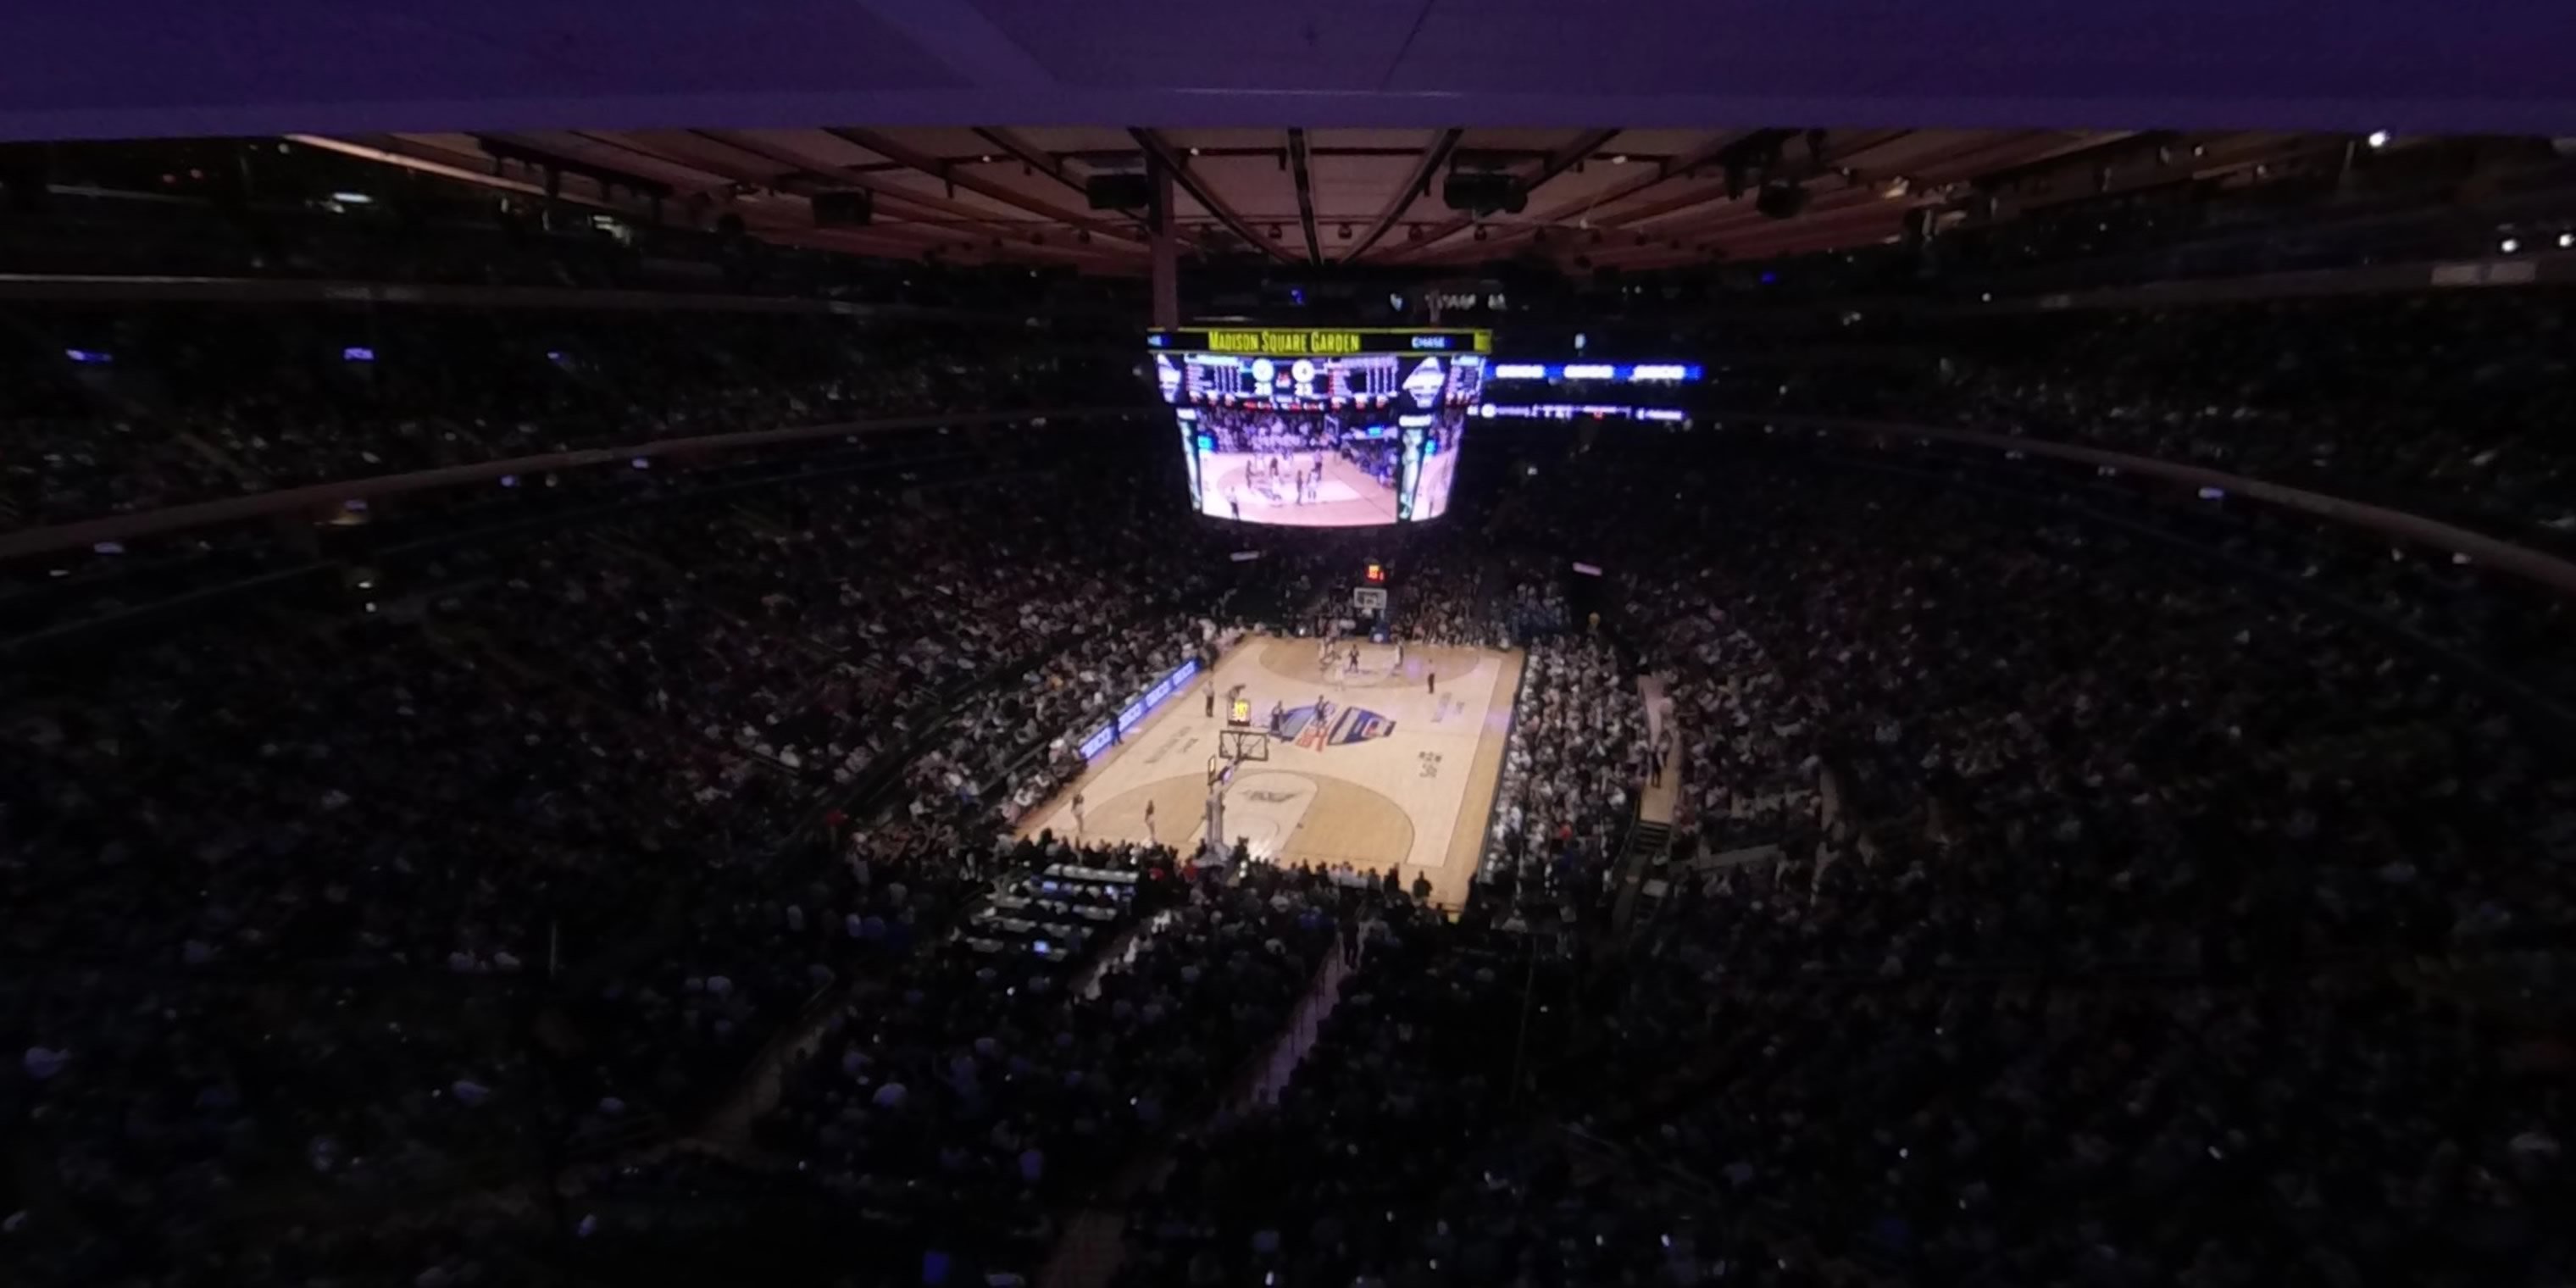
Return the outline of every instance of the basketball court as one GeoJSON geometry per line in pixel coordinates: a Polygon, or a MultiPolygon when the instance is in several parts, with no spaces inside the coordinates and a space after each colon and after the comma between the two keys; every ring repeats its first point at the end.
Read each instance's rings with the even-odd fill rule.
{"type": "Polygon", "coordinates": [[[1376,480],[1354,463],[1334,453],[1203,453],[1199,456],[1204,482],[1202,512],[1212,517],[1285,526],[1323,527],[1387,525],[1398,521],[1398,501],[1394,489],[1376,480]],[[1320,458],[1321,477],[1314,482],[1311,499],[1301,499],[1292,481],[1255,479],[1254,465],[1288,454],[1302,460],[1320,458]]]}
{"type": "Polygon", "coordinates": [[[1258,861],[1347,865],[1371,873],[1396,868],[1408,889],[1417,874],[1429,877],[1437,904],[1453,908],[1463,904],[1485,840],[1523,655],[1482,649],[1407,647],[1398,666],[1395,646],[1359,643],[1360,667],[1343,672],[1351,644],[1337,646],[1335,667],[1319,664],[1317,640],[1248,636],[1091,766],[1080,781],[1025,819],[1023,834],[1044,830],[1096,840],[1158,841],[1190,853],[1204,838],[1211,769],[1233,764],[1224,788],[1225,844],[1242,838],[1258,861]],[[1229,698],[1248,703],[1250,731],[1229,730],[1229,698]],[[1078,792],[1085,800],[1078,827],[1071,801],[1078,792]],[[1210,685],[1216,694],[1215,717],[1206,715],[1210,685]],[[1282,716],[1271,734],[1274,705],[1282,716]]]}

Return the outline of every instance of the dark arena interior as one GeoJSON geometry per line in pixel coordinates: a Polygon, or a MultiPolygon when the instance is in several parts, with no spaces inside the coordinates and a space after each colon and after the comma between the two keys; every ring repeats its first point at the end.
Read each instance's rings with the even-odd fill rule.
{"type": "Polygon", "coordinates": [[[0,11],[0,1093],[0,1283],[12,1288],[1898,1288],[2561,1288],[2576,1283],[2576,994],[2576,95],[2564,5],[2120,6],[1488,0],[936,0],[734,6],[181,4],[0,11]]]}

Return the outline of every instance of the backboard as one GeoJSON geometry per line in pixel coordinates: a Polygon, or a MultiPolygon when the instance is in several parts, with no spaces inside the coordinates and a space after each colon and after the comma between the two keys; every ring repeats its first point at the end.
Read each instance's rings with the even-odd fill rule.
{"type": "Polygon", "coordinates": [[[1264,729],[1221,729],[1219,733],[1218,755],[1229,763],[1269,760],[1270,734],[1264,729]]]}

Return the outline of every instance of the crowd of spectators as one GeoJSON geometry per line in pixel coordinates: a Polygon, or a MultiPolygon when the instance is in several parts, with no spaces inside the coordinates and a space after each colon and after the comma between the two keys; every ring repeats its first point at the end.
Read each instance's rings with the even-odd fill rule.
{"type": "Polygon", "coordinates": [[[14,1134],[31,1164],[10,1184],[23,1227],[9,1252],[41,1283],[46,1269],[130,1272],[189,1247],[223,1221],[470,1178],[537,1158],[551,1137],[531,1025],[530,977],[544,973],[552,943],[608,935],[667,874],[656,861],[690,851],[705,830],[681,765],[615,722],[515,694],[415,641],[367,629],[332,639],[218,629],[117,658],[94,674],[26,676],[12,686],[0,823],[5,823],[10,979],[0,1025],[27,1059],[7,1094],[14,1134]]]}
{"type": "Polygon", "coordinates": [[[1776,677],[1740,694],[1784,761],[1820,752],[1840,782],[1844,817],[1857,825],[1913,816],[1965,856],[1935,865],[1939,873],[2046,907],[1991,917],[1905,917],[1917,936],[1962,935],[1989,953],[2046,950],[2062,959],[2156,958],[2201,964],[2371,942],[2441,942],[2512,910],[2546,920],[2567,896],[2516,830],[2546,826],[2570,789],[2538,738],[2486,693],[2343,618],[2273,603],[2175,566],[2122,534],[2027,520],[2003,502],[1845,474],[1727,495],[1730,558],[1693,576],[1774,664],[1776,677]],[[1797,522],[1796,505],[1835,506],[1851,523],[1797,522]],[[2015,540],[1998,546],[1988,535],[2019,519],[2015,540]]]}
{"type": "MultiPolygon", "coordinates": [[[[12,1282],[539,1282],[569,1265],[634,1283],[720,1274],[727,1240],[780,1282],[1005,1282],[1036,1277],[1074,1203],[1124,1203],[1128,1284],[2069,1283],[2553,1283],[2570,1269],[2564,1049],[2546,1027],[2429,985],[2442,961],[2549,946],[2575,913],[2576,781],[2538,703],[2358,616],[2184,566],[2133,532],[1888,470],[1796,468],[1678,435],[1553,467],[1543,509],[1405,551],[1397,636],[1529,649],[1480,890],[1454,922],[1387,885],[1011,832],[1083,766],[1079,743],[1161,675],[1213,648],[1245,589],[1311,618],[1347,601],[1326,557],[1226,561],[1230,535],[1185,519],[1161,430],[1151,444],[969,489],[790,484],[389,561],[381,613],[278,605],[0,679],[0,1036],[16,1065],[1,1082],[0,1277],[12,1282]],[[1598,897],[1645,786],[1679,797],[1673,860],[1635,926],[1609,922],[1598,897]],[[1620,622],[1575,621],[1560,572],[1567,549],[1609,565],[1620,622]],[[1283,1048],[1283,1025],[1346,965],[1312,1049],[1283,1048]],[[1295,1065],[1275,1103],[1240,1088],[1284,1057],[1295,1065]],[[740,1138],[671,1144],[734,1112],[740,1138]],[[1638,670],[1671,698],[1650,722],[1638,670]]],[[[2460,489],[2542,522],[2559,466],[2539,438],[2445,409],[2551,411],[2558,359],[2482,310],[2529,320],[2539,298],[2357,306],[2309,329],[2302,305],[2108,327],[2032,344],[2037,383],[2013,383],[2010,354],[1957,376],[1982,409],[2058,408],[2017,428],[2279,472],[2460,489]]],[[[968,398],[937,375],[850,385],[862,342],[759,324],[727,342],[608,341],[635,375],[547,401],[527,424],[472,426],[475,339],[422,333],[437,363],[323,361],[309,383],[250,336],[211,339],[161,373],[190,416],[11,473],[22,523],[199,494],[162,448],[256,485],[469,458],[610,433],[672,434],[968,398]],[[270,440],[257,417],[337,406],[342,378],[384,382],[404,418],[270,440]]],[[[100,393],[20,365],[42,423],[84,424],[100,393]]],[[[574,391],[597,369],[548,353],[574,391]]]]}
{"type": "Polygon", "coordinates": [[[1585,905],[1599,892],[1636,816],[1636,795],[1656,773],[1638,686],[1611,644],[1589,636],[1559,636],[1541,640],[1530,647],[1493,807],[1495,813],[1479,880],[1511,887],[1506,893],[1585,905]]]}
{"type": "Polygon", "coordinates": [[[2380,980],[2329,974],[2241,989],[2036,982],[1770,992],[1683,971],[1671,984],[1704,1074],[1658,1092],[1662,1108],[1632,1117],[1604,1104],[1589,1127],[1631,1134],[1642,1157],[1681,1173],[1711,1211],[1753,1213],[1749,1226],[1789,1232],[1802,1261],[1867,1265],[1880,1277],[1931,1283],[2020,1282],[2547,1282],[2564,1268],[2565,1240],[2544,1215],[2568,1197],[2559,1144],[2564,1114],[2550,1091],[2564,1065],[2493,1022],[2380,980]]]}
{"type": "Polygon", "coordinates": [[[989,327],[872,324],[822,313],[601,313],[532,309],[457,313],[396,309],[366,312],[206,306],[122,314],[35,312],[0,364],[10,415],[0,426],[0,520],[33,527],[286,487],[597,447],[917,414],[1110,403],[1119,365],[1071,353],[996,352],[989,327]]]}
{"type": "Polygon", "coordinates": [[[2546,1092],[2565,1062],[2496,1026],[2381,984],[2330,977],[2256,991],[1979,982],[1894,988],[1765,988],[1651,959],[1637,967],[1608,1042],[1582,1050],[1568,1076],[1517,1087],[1531,1014],[1544,1026],[1554,961],[1532,974],[1471,925],[1406,928],[1344,985],[1340,1006],[1276,1110],[1216,1121],[1130,1214],[1124,1284],[1417,1284],[2177,1282],[2181,1283],[2544,1282],[2569,1251],[2545,1214],[2567,1198],[2559,1116],[2546,1092]]]}
{"type": "Polygon", "coordinates": [[[1461,539],[1441,543],[1410,564],[1388,628],[1395,637],[1426,644],[1502,648],[1514,647],[1571,630],[1570,612],[1561,579],[1541,561],[1494,554],[1461,539]]]}
{"type": "Polygon", "coordinates": [[[583,532],[430,556],[380,569],[385,612],[342,620],[276,613],[11,678],[0,799],[14,979],[0,1021],[26,1065],[7,1102],[50,1182],[10,1189],[14,1262],[38,1273],[170,1265],[262,1213],[502,1174],[564,1148],[592,1152],[686,1125],[809,1000],[934,941],[995,874],[998,840],[1035,780],[1065,771],[1067,739],[1201,647],[1194,538],[1121,471],[1123,455],[1031,493],[895,494],[809,484],[719,514],[685,507],[583,532]]]}
{"type": "Polygon", "coordinates": [[[1980,346],[1959,371],[1961,414],[2041,437],[2066,438],[2464,517],[2507,531],[2576,532],[2570,451],[2546,429],[2570,413],[2569,296],[2536,290],[2489,297],[2414,296],[2110,314],[2092,326],[2050,326],[2053,344],[2018,326],[1980,346]]]}
{"type": "MultiPolygon", "coordinates": [[[[1635,462],[1603,512],[1632,516],[1657,487],[1685,481],[1668,521],[1633,533],[1632,607],[1675,685],[1695,852],[1768,842],[1769,859],[1686,878],[1653,934],[1597,1080],[1615,1089],[1695,1068],[1664,1109],[1623,1114],[1623,1096],[1560,1102],[1560,1116],[1630,1141],[1624,1182],[1570,1194],[1565,1174],[1451,1173],[1454,1205],[1413,1219],[1443,1233],[1445,1255],[1523,1235],[1521,1270],[1537,1281],[1590,1231],[1642,1273],[1916,1281],[2309,1282],[2549,1282],[2570,1252],[2542,1215],[2567,1201],[2562,1049],[2388,973],[2402,953],[2483,953],[2564,928],[2576,799],[2543,716],[2370,628],[2257,585],[2241,591],[2120,532],[2039,520],[2007,503],[1859,474],[1722,479],[1635,462]]],[[[1430,1256],[1386,1278],[1440,1282],[1430,1256]]]]}
{"type": "Polygon", "coordinates": [[[1084,475],[1009,507],[981,488],[890,510],[882,496],[809,488],[773,500],[773,508],[678,519],[637,533],[590,534],[562,566],[623,578],[625,599],[528,590],[535,600],[461,598],[448,616],[518,665],[566,674],[588,692],[668,720],[674,734],[755,767],[751,799],[772,800],[762,826],[733,848],[730,897],[695,900],[684,941],[644,1009],[616,1008],[665,1033],[634,1032],[611,1049],[658,1058],[653,1104],[704,1078],[674,1073],[670,1053],[703,1048],[709,1070],[736,1064],[775,1022],[876,944],[851,930],[876,916],[905,938],[923,914],[941,921],[984,871],[999,836],[1080,765],[1079,736],[1205,645],[1197,622],[1173,606],[1195,586],[1190,540],[1165,532],[1152,504],[1087,502],[1088,485],[1124,486],[1106,477],[1084,475]],[[810,819],[817,803],[876,785],[893,773],[894,819],[854,835],[848,855],[880,879],[813,871],[798,848],[767,840],[810,819]],[[911,872],[909,896],[882,880],[887,870],[911,872]]]}
{"type": "MultiPolygon", "coordinates": [[[[1339,983],[1337,1001],[1278,1101],[1221,1113],[1172,1151],[1171,1165],[1129,1209],[1121,1286],[1511,1281],[1511,1266],[1460,1246],[1478,1237],[1445,1221],[1479,1183],[1459,1174],[1494,1149],[1496,1125],[1509,1121],[1515,1070],[1530,1043],[1524,1006],[1539,968],[1558,976],[1563,961],[1534,962],[1517,938],[1493,930],[1478,910],[1455,924],[1397,895],[1358,894],[1357,969],[1339,983]]],[[[1559,1030],[1559,1017],[1550,1015],[1540,1036],[1559,1030]]]]}
{"type": "Polygon", "coordinates": [[[1908,359],[1938,363],[1935,380],[1801,378],[1725,397],[1723,409],[1858,415],[2063,441],[2238,473],[2463,523],[2527,541],[2563,542],[2576,528],[2570,449],[2553,429],[2570,415],[2571,298],[2564,290],[2534,289],[1996,315],[1926,333],[1895,331],[1891,344],[1908,359]]]}
{"type": "Polygon", "coordinates": [[[1629,607],[1650,629],[1650,644],[1667,680],[1673,758],[1688,769],[1679,773],[1675,818],[1684,850],[1717,856],[1745,848],[1811,837],[1820,808],[1822,760],[1813,737],[1818,711],[1798,692],[1792,691],[1757,639],[1740,624],[1759,610],[1747,600],[1713,600],[1705,576],[1660,585],[1629,607]]]}
{"type": "Polygon", "coordinates": [[[814,1057],[792,1073],[778,1111],[756,1128],[756,1139],[792,1158],[859,1209],[861,1234],[904,1260],[965,1261],[981,1272],[1031,1275],[1050,1247],[1049,1213],[1068,1195],[1079,1195],[1198,1113],[1271,1047],[1329,952],[1339,952],[1342,904],[1359,896],[1313,871],[1254,865],[1228,871],[1187,865],[1168,849],[1072,847],[1050,838],[1020,847],[993,932],[975,929],[846,1004],[828,1020],[814,1057]],[[1116,910],[1094,933],[1068,942],[1065,925],[1087,906],[1116,910]],[[1095,903],[1083,891],[1123,891],[1095,903]]]}
{"type": "MultiPolygon", "coordinates": [[[[1531,1070],[1495,1047],[1517,1015],[1547,1014],[1548,984],[1472,940],[1489,901],[1412,960],[1371,955],[1276,1112],[1212,1123],[1129,1221],[1130,1283],[2048,1282],[2556,1282],[2576,1253],[2547,1214],[2575,1198],[2564,1162],[2566,1050],[2521,1007],[2427,985],[2423,963],[2468,959],[2564,929],[2576,796],[2541,727],[2370,629],[2205,577],[2120,534],[2033,520],[1994,498],[1856,472],[1689,479],[1668,518],[1632,524],[1626,584],[1650,659],[1672,678],[1698,852],[1762,841],[1752,860],[1683,875],[1588,999],[1604,1015],[1564,1061],[1531,1070]],[[1399,980],[1448,1005],[1376,1013],[1399,980]],[[1423,1068],[1449,1050],[1477,1053],[1473,1070],[1423,1068]]],[[[1686,477],[1670,460],[1601,465],[1593,500],[1632,520],[1640,498],[1686,477]]]]}

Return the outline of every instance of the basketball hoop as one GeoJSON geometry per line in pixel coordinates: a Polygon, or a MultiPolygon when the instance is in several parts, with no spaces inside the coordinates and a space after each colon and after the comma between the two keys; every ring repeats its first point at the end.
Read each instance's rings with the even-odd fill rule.
{"type": "Polygon", "coordinates": [[[1248,761],[1266,762],[1269,758],[1271,736],[1268,731],[1255,728],[1232,729],[1220,729],[1217,755],[1212,760],[1212,775],[1214,764],[1221,762],[1230,769],[1233,765],[1248,761]]]}

